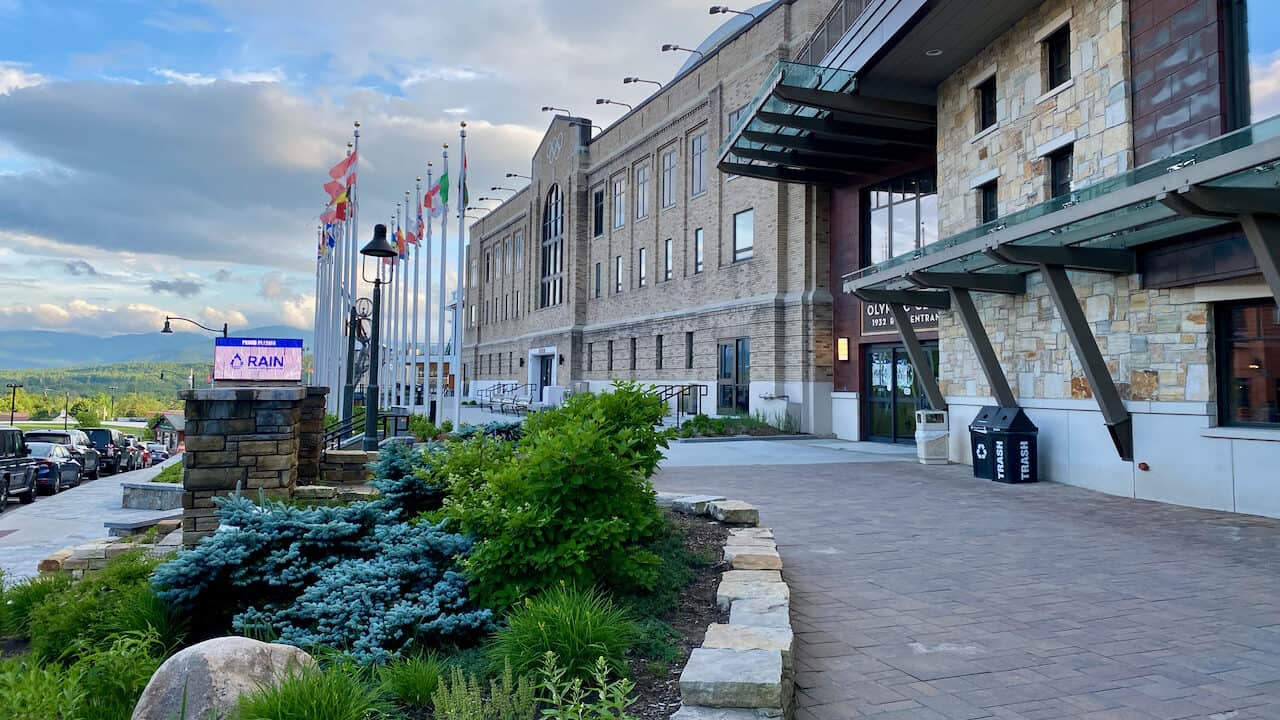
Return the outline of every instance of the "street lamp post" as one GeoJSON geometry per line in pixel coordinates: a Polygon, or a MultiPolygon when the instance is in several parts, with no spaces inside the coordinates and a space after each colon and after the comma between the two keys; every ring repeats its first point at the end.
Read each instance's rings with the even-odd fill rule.
{"type": "Polygon", "coordinates": [[[394,273],[394,265],[386,266],[382,260],[397,257],[397,249],[388,242],[386,225],[377,224],[370,242],[359,251],[362,256],[362,276],[365,281],[373,284],[371,315],[369,382],[366,387],[365,432],[362,448],[367,451],[376,451],[378,447],[377,427],[378,415],[378,375],[380,334],[379,328],[382,294],[382,286],[390,282],[394,273]],[[367,260],[373,258],[376,264],[374,278],[369,278],[367,270],[367,260]]]}
{"type": "Polygon", "coordinates": [[[11,409],[9,423],[11,426],[14,421],[16,406],[16,390],[25,386],[19,383],[7,383],[5,386],[11,390],[11,409]]]}
{"type": "Polygon", "coordinates": [[[634,109],[632,105],[627,103],[616,101],[606,98],[597,98],[595,102],[598,105],[604,105],[609,104],[622,106],[627,108],[629,111],[634,109]]]}
{"type": "Polygon", "coordinates": [[[355,342],[358,335],[362,335],[362,322],[371,316],[371,302],[366,298],[360,298],[355,302],[350,310],[348,333],[348,340],[344,390],[342,420],[350,420],[354,413],[355,379],[355,342]]]}
{"type": "MultiPolygon", "coordinates": [[[[197,326],[207,331],[217,333],[219,330],[215,328],[211,328],[193,320],[181,317],[173,316],[166,316],[164,325],[161,331],[162,334],[172,334],[173,331],[170,325],[170,320],[180,320],[197,326]]],[[[224,339],[228,337],[228,325],[225,321],[220,331],[224,339]]]]}
{"type": "Polygon", "coordinates": [[[114,398],[115,392],[120,388],[117,386],[107,386],[110,393],[110,400],[108,418],[109,421],[114,419],[114,398]]]}
{"type": "Polygon", "coordinates": [[[69,390],[64,395],[64,430],[68,430],[69,414],[69,390]]]}

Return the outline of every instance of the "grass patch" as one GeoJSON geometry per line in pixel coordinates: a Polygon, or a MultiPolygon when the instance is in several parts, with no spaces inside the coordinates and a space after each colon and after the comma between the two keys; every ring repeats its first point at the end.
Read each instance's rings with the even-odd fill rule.
{"type": "Polygon", "coordinates": [[[184,462],[179,461],[162,469],[150,482],[174,484],[182,484],[184,473],[184,462]]]}

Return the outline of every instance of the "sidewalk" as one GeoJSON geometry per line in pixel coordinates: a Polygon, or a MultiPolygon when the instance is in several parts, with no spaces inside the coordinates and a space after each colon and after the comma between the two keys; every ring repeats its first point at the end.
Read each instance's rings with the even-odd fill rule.
{"type": "Polygon", "coordinates": [[[180,514],[182,510],[136,510],[122,508],[121,482],[144,482],[157,475],[164,466],[180,461],[180,455],[159,465],[127,473],[102,477],[52,496],[41,496],[31,505],[10,504],[0,515],[0,567],[7,582],[36,575],[38,562],[61,548],[108,537],[104,522],[158,519],[180,514]]]}

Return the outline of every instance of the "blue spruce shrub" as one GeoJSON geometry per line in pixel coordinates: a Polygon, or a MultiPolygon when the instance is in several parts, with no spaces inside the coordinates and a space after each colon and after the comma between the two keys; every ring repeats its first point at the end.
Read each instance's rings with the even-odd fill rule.
{"type": "Polygon", "coordinates": [[[374,464],[375,478],[371,483],[382,495],[383,505],[395,508],[403,519],[412,518],[423,512],[436,509],[441,505],[446,490],[444,481],[435,470],[440,461],[443,445],[434,442],[413,446],[397,444],[383,447],[378,462],[374,464]]]}

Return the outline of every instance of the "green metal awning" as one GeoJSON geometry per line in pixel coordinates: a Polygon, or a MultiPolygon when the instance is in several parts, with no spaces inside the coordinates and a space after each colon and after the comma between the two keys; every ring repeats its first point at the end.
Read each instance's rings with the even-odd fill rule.
{"type": "Polygon", "coordinates": [[[718,166],[724,172],[778,181],[830,185],[870,182],[882,177],[885,170],[902,159],[904,152],[932,151],[935,145],[936,110],[933,106],[865,96],[858,93],[856,77],[851,71],[780,61],[730,132],[720,150],[718,166]]]}

